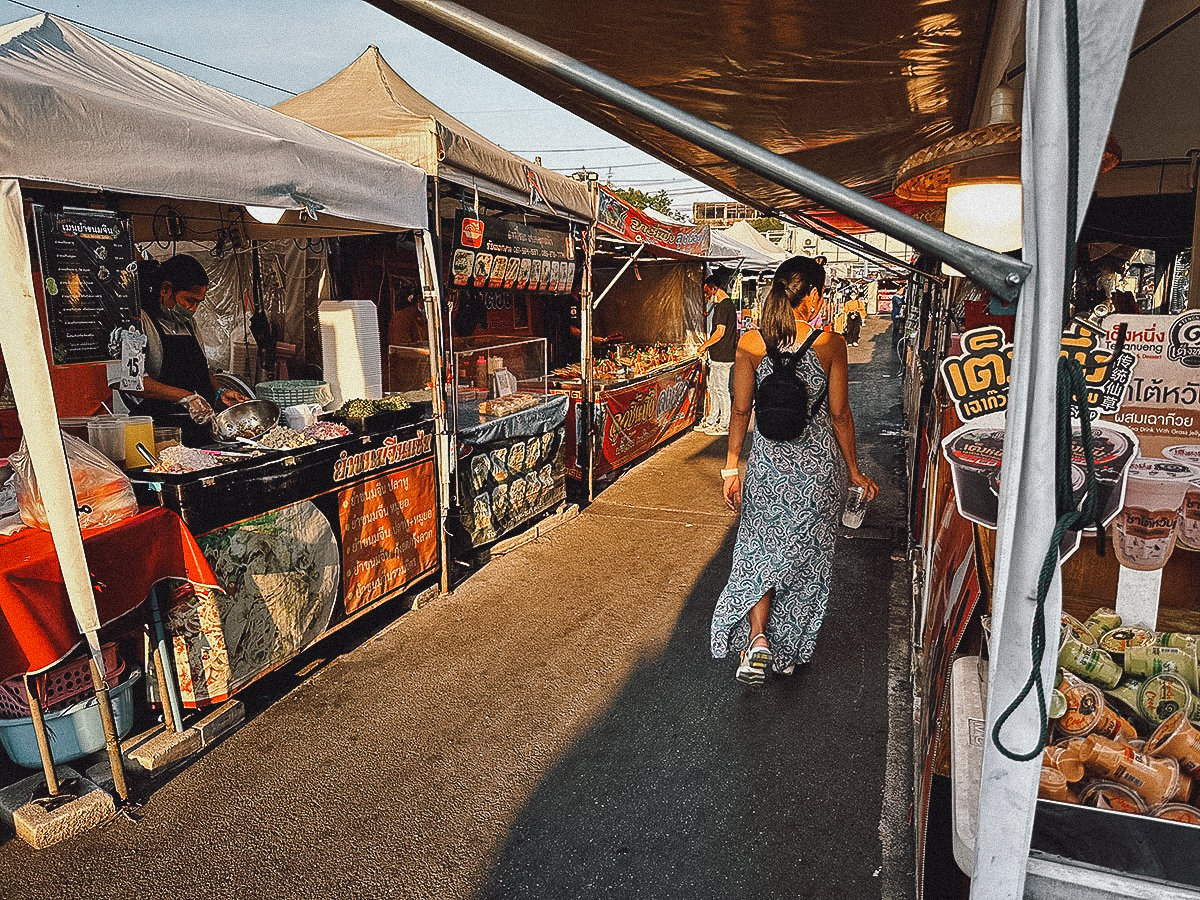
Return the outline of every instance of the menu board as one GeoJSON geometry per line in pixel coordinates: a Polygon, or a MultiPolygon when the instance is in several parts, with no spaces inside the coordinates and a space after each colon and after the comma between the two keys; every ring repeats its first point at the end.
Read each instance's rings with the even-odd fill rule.
{"type": "Polygon", "coordinates": [[[571,290],[576,273],[574,240],[569,234],[492,217],[474,217],[460,211],[456,218],[451,265],[454,286],[524,291],[567,293],[571,290]]]}
{"type": "Polygon", "coordinates": [[[34,222],[50,336],[53,363],[60,365],[106,361],[114,358],[110,350],[110,338],[114,330],[136,324],[141,316],[132,229],[129,217],[111,211],[74,208],[51,209],[38,205],[34,209],[34,222]]]}

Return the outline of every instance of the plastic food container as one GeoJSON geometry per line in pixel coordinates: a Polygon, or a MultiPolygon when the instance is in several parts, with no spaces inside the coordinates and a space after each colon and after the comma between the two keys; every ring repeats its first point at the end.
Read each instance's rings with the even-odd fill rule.
{"type": "MultiPolygon", "coordinates": [[[[91,697],[57,711],[45,714],[51,754],[56,763],[63,763],[97,752],[105,747],[104,734],[96,696],[91,697]]],[[[0,719],[0,743],[14,763],[29,769],[40,769],[42,764],[31,717],[9,719],[0,719]]],[[[128,734],[133,722],[132,688],[140,677],[141,672],[133,668],[124,681],[110,691],[116,728],[121,738],[128,734]]]]}
{"type": "Polygon", "coordinates": [[[88,442],[108,458],[119,466],[124,466],[126,457],[126,416],[96,416],[88,421],[88,442]]]}
{"type": "Polygon", "coordinates": [[[137,451],[136,445],[140,443],[153,455],[155,448],[155,432],[153,420],[150,416],[130,416],[126,421],[124,463],[125,468],[130,469],[147,467],[150,463],[137,451]]]}

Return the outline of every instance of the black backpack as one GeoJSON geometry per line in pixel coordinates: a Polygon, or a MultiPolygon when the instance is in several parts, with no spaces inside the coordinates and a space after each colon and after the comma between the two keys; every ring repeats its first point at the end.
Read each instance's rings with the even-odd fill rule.
{"type": "Polygon", "coordinates": [[[801,346],[794,353],[784,353],[768,347],[768,355],[772,363],[772,369],[757,385],[755,393],[755,429],[763,437],[777,441],[792,441],[801,436],[809,422],[819,409],[827,394],[827,385],[821,389],[811,407],[807,385],[797,374],[798,363],[821,333],[814,328],[801,346]]]}

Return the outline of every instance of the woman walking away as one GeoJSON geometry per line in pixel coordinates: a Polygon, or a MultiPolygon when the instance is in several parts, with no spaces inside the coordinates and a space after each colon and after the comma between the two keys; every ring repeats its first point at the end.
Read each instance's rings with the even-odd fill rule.
{"type": "Polygon", "coordinates": [[[779,266],[761,315],[760,330],[748,332],[739,340],[733,375],[734,396],[725,469],[721,472],[726,503],[741,514],[730,579],[717,602],[710,631],[713,657],[724,658],[732,648],[741,652],[736,678],[745,684],[762,685],[768,666],[784,675],[810,660],[829,597],[833,554],[845,480],[864,489],[866,501],[876,497],[877,483],[860,471],[856,455],[854,424],[849,405],[846,344],[841,336],[819,330],[811,324],[821,309],[826,270],[810,258],[792,257],[779,266]],[[759,406],[758,424],[743,482],[737,467],[754,404],[759,406]]]}

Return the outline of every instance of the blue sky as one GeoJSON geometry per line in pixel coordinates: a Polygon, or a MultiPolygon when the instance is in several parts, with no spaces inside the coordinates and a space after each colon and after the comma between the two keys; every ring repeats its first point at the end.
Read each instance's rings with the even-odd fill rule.
{"type": "MultiPolygon", "coordinates": [[[[547,167],[571,170],[584,166],[622,185],[633,185],[651,192],[667,188],[680,210],[690,212],[691,201],[720,198],[716,193],[392,17],[361,0],[324,0],[320,2],[285,0],[30,0],[29,5],[169,50],[297,93],[317,85],[350,63],[370,44],[378,45],[386,60],[414,87],[455,116],[503,146],[529,157],[539,153],[547,167]]],[[[267,105],[283,100],[286,94],[102,35],[103,39],[209,83],[267,105]]],[[[9,22],[35,14],[10,0],[0,0],[0,22],[9,22]]]]}

